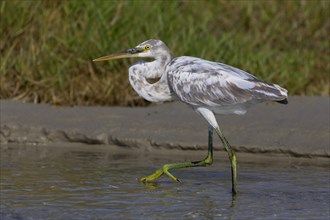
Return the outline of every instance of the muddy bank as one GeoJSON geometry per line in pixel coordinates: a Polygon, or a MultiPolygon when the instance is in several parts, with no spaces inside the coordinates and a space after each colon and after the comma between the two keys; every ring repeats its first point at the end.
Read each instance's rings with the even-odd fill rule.
{"type": "MultiPolygon", "coordinates": [[[[34,104],[15,101],[1,100],[1,123],[0,138],[1,144],[11,143],[34,144],[69,143],[99,144],[112,146],[131,147],[143,150],[167,149],[188,150],[202,150],[207,148],[207,123],[186,105],[176,102],[141,108],[117,107],[55,107],[43,104],[34,104]]],[[[217,116],[220,126],[236,152],[260,154],[273,154],[286,155],[294,157],[315,158],[330,158],[329,139],[329,97],[290,97],[288,106],[273,103],[261,104],[250,109],[246,115],[242,116],[231,115],[217,116]]],[[[223,150],[219,139],[214,138],[216,150],[223,150]]]]}

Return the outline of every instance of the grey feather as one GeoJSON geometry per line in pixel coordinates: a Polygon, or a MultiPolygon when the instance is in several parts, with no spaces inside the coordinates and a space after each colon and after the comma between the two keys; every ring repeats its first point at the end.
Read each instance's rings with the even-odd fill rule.
{"type": "Polygon", "coordinates": [[[286,98],[286,90],[274,84],[270,84],[259,80],[252,75],[244,71],[222,63],[213,62],[193,57],[184,56],[173,59],[166,67],[165,71],[167,74],[169,85],[172,92],[176,95],[178,99],[190,105],[199,106],[221,107],[237,105],[246,105],[247,108],[250,104],[266,101],[279,101],[286,98]]]}

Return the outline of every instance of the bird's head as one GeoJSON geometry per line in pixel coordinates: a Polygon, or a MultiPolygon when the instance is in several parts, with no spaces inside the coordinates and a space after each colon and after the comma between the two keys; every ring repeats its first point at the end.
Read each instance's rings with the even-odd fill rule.
{"type": "Polygon", "coordinates": [[[115,53],[92,60],[95,61],[103,61],[117,59],[125,58],[140,57],[153,58],[157,59],[159,57],[166,56],[170,56],[170,54],[169,50],[163,41],[151,39],[144,42],[140,44],[133,48],[131,48],[122,52],[115,53]]]}

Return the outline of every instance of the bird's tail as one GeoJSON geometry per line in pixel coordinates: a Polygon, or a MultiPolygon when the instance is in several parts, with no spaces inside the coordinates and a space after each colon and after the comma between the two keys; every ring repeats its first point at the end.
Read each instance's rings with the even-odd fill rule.
{"type": "Polygon", "coordinates": [[[288,94],[287,96],[288,91],[285,89],[276,84],[273,84],[274,87],[280,92],[281,96],[280,98],[281,98],[280,100],[276,100],[276,102],[283,104],[288,104],[288,94]]]}

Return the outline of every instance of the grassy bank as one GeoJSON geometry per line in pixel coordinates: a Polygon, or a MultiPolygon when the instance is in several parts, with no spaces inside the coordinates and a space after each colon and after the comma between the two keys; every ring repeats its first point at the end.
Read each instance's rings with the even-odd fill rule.
{"type": "Polygon", "coordinates": [[[1,16],[0,69],[0,99],[12,98],[36,102],[44,102],[63,105],[141,105],[148,104],[139,98],[130,86],[127,77],[128,66],[137,60],[124,60],[100,63],[91,63],[93,58],[130,48],[145,40],[152,38],[162,39],[172,51],[174,56],[189,55],[226,63],[245,70],[266,81],[277,83],[289,90],[290,95],[329,95],[330,51],[329,38],[330,34],[329,1],[156,1],[108,1],[104,0],[88,1],[25,1],[5,0],[0,3],[1,16]]]}

